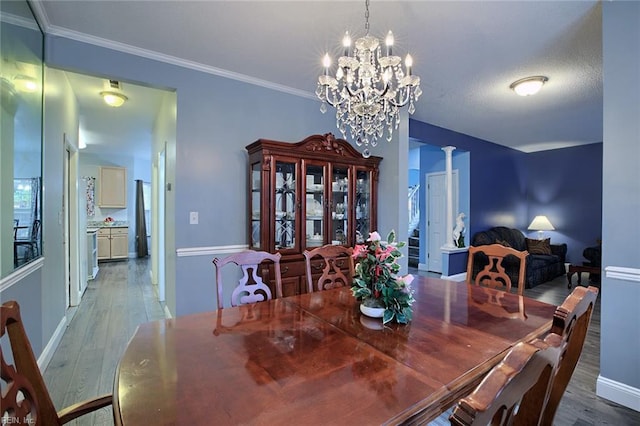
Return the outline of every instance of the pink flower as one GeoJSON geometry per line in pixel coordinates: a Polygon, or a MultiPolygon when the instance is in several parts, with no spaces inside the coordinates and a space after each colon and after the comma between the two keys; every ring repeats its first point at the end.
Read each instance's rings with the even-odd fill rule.
{"type": "Polygon", "coordinates": [[[368,249],[366,245],[362,244],[355,246],[353,251],[352,258],[356,259],[360,257],[365,257],[368,249]]]}
{"type": "Polygon", "coordinates": [[[372,232],[371,232],[367,241],[375,242],[376,241],[380,241],[381,239],[381,238],[380,234],[376,231],[372,232]]]}
{"type": "Polygon", "coordinates": [[[396,248],[392,246],[388,246],[384,251],[377,252],[376,255],[380,261],[383,261],[384,260],[391,255],[391,254],[395,249],[396,248]]]}

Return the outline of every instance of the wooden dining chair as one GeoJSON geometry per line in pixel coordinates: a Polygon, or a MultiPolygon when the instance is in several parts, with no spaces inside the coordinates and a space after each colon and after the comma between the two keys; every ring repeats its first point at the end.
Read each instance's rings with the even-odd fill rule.
{"type": "Polygon", "coordinates": [[[352,247],[347,247],[340,245],[325,245],[311,250],[306,250],[303,254],[305,258],[307,285],[309,294],[316,291],[324,290],[351,285],[351,281],[354,274],[354,267],[352,255],[353,251],[352,247]],[[322,263],[313,265],[312,260],[317,257],[322,258],[322,263]],[[348,267],[348,277],[342,270],[345,266],[348,267]]]}
{"type": "Polygon", "coordinates": [[[2,387],[1,412],[4,425],[6,419],[15,424],[45,425],[61,425],[89,413],[112,404],[112,394],[105,395],[76,404],[57,412],[48,392],[29,341],[25,332],[21,318],[19,304],[15,301],[9,301],[2,304],[1,309],[0,339],[8,333],[10,347],[13,358],[13,364],[8,364],[9,360],[5,359],[3,349],[0,345],[0,356],[2,387]]]}
{"type": "Polygon", "coordinates": [[[259,273],[259,265],[263,262],[269,261],[273,262],[276,288],[276,298],[282,298],[282,287],[280,263],[281,253],[272,254],[267,252],[261,251],[246,250],[228,256],[222,259],[216,258],[213,261],[216,271],[216,280],[218,297],[217,304],[219,309],[223,309],[223,291],[224,285],[222,275],[222,269],[225,265],[234,264],[240,267],[243,275],[239,280],[231,295],[231,306],[236,306],[244,304],[259,302],[272,299],[272,294],[269,286],[264,283],[259,273]]]}
{"type": "Polygon", "coordinates": [[[528,251],[518,251],[513,248],[504,246],[500,244],[489,244],[491,245],[473,246],[469,247],[467,267],[467,282],[471,284],[479,285],[503,289],[510,292],[513,283],[510,277],[505,270],[504,261],[507,256],[512,256],[519,259],[519,265],[517,281],[518,290],[518,294],[523,295],[525,284],[526,272],[526,259],[528,255],[528,251]],[[473,278],[474,267],[474,263],[479,261],[481,257],[475,255],[480,253],[484,254],[488,259],[488,263],[473,278]]]}
{"type": "Polygon", "coordinates": [[[548,402],[543,415],[543,425],[552,425],[557,408],[575,369],[583,348],[595,303],[598,295],[598,289],[592,286],[575,288],[572,292],[556,310],[554,316],[550,334],[545,339],[546,343],[562,348],[561,356],[558,369],[555,375],[548,402]]]}
{"type": "Polygon", "coordinates": [[[522,342],[513,347],[502,361],[493,368],[470,395],[460,400],[454,408],[449,420],[452,425],[461,426],[512,425],[510,424],[538,425],[547,400],[548,390],[554,373],[557,367],[560,355],[560,348],[550,345],[538,339],[528,343],[522,342]]]}

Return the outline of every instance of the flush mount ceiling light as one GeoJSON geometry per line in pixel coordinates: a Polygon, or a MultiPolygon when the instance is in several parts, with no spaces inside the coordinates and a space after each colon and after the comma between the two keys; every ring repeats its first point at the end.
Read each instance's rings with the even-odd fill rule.
{"type": "Polygon", "coordinates": [[[336,109],[336,117],[337,127],[346,139],[347,128],[358,146],[364,146],[363,157],[370,157],[369,145],[376,146],[378,138],[382,137],[386,131],[386,139],[391,142],[393,131],[399,124],[399,109],[409,103],[408,111],[411,115],[415,110],[414,102],[417,101],[422,92],[420,88],[420,78],[412,74],[412,57],[407,55],[403,66],[401,57],[393,55],[394,36],[390,30],[386,37],[384,49],[379,39],[369,35],[369,0],[365,1],[365,36],[356,40],[353,49],[350,34],[346,33],[343,39],[344,55],[338,58],[338,66],[334,75],[330,75],[331,59],[327,53],[323,58],[324,74],[318,77],[316,94],[322,102],[320,109],[323,114],[327,109],[327,103],[336,109]]]}
{"type": "Polygon", "coordinates": [[[106,104],[112,107],[119,107],[123,105],[128,99],[125,95],[116,92],[110,91],[99,92],[106,104]]]}
{"type": "Polygon", "coordinates": [[[515,93],[521,96],[529,96],[538,93],[544,84],[544,83],[548,81],[548,78],[544,76],[533,76],[518,80],[514,82],[509,87],[516,92],[515,93]]]}

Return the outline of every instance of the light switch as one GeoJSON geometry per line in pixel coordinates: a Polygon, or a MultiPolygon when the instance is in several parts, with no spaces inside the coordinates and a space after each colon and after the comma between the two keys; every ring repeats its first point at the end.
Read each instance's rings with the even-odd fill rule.
{"type": "Polygon", "coordinates": [[[190,224],[198,224],[199,219],[199,215],[198,212],[190,212],[189,221],[190,219],[190,224]]]}

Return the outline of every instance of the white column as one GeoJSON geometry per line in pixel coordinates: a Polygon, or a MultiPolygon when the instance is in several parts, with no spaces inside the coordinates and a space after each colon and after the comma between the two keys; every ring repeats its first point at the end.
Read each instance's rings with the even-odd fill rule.
{"type": "Polygon", "coordinates": [[[446,226],[446,241],[442,248],[455,248],[456,246],[453,241],[453,206],[452,163],[452,153],[456,148],[452,146],[447,146],[442,148],[446,156],[446,207],[446,216],[445,220],[446,226]]]}

